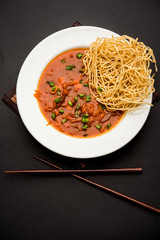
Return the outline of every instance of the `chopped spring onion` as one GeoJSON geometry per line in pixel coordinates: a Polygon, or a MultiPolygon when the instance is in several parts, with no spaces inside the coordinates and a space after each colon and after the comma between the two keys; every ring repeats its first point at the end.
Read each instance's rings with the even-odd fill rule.
{"type": "Polygon", "coordinates": [[[92,101],[91,100],[91,95],[90,94],[86,96],[86,102],[92,101]]]}
{"type": "Polygon", "coordinates": [[[84,85],[83,83],[84,87],[88,87],[89,86],[86,82],[84,85]]]}
{"type": "Polygon", "coordinates": [[[97,123],[96,127],[99,131],[102,127],[98,124],[97,123]]]}
{"type": "Polygon", "coordinates": [[[55,120],[56,116],[55,112],[53,112],[51,116],[53,120],[55,120]]]}
{"type": "Polygon", "coordinates": [[[60,112],[58,113],[63,114],[64,112],[64,110],[62,109],[58,111],[60,112]]]}
{"type": "Polygon", "coordinates": [[[62,98],[57,98],[54,100],[56,103],[60,103],[61,99],[62,98]]]}
{"type": "Polygon", "coordinates": [[[62,122],[62,124],[66,122],[67,120],[68,119],[63,119],[62,122]]]}
{"type": "Polygon", "coordinates": [[[76,100],[74,101],[78,101],[78,97],[76,95],[74,99],[76,100]]]}
{"type": "Polygon", "coordinates": [[[88,118],[82,117],[82,123],[86,123],[90,120],[88,118]]]}
{"type": "Polygon", "coordinates": [[[89,114],[84,114],[83,117],[85,118],[89,117],[89,114]]]}
{"type": "Polygon", "coordinates": [[[82,73],[83,73],[83,69],[80,69],[79,72],[82,73]]]}
{"type": "Polygon", "coordinates": [[[79,97],[82,98],[84,97],[84,94],[79,94],[79,97]]]}
{"type": "Polygon", "coordinates": [[[55,85],[51,90],[51,91],[55,91],[56,87],[55,85]]]}
{"type": "Polygon", "coordinates": [[[79,83],[82,83],[83,81],[83,79],[80,79],[79,83]]]}
{"type": "Polygon", "coordinates": [[[69,100],[68,103],[68,105],[72,107],[72,101],[69,100]]]}
{"type": "Polygon", "coordinates": [[[91,99],[91,94],[87,95],[88,100],[90,97],[91,99]]]}
{"type": "Polygon", "coordinates": [[[64,59],[62,59],[61,62],[64,63],[67,61],[64,59]]]}
{"type": "Polygon", "coordinates": [[[53,81],[47,81],[47,82],[51,88],[52,87],[56,84],[54,84],[53,81]]]}
{"type": "Polygon", "coordinates": [[[79,104],[78,102],[77,107],[76,109],[79,110],[80,108],[80,102],[79,104]]]}
{"type": "Polygon", "coordinates": [[[60,88],[58,88],[57,91],[57,95],[61,95],[60,90],[60,88]]]}
{"type": "Polygon", "coordinates": [[[102,88],[100,87],[96,88],[101,92],[102,92],[102,88]]]}
{"type": "Polygon", "coordinates": [[[71,70],[76,67],[74,66],[76,65],[66,65],[66,70],[71,70]]]}
{"type": "Polygon", "coordinates": [[[85,130],[89,127],[87,126],[89,125],[85,124],[81,127],[85,130]]]}
{"type": "Polygon", "coordinates": [[[78,110],[76,110],[75,115],[76,119],[78,116],[78,110]]]}
{"type": "Polygon", "coordinates": [[[106,126],[107,128],[108,130],[111,126],[111,123],[110,123],[106,126]]]}
{"type": "Polygon", "coordinates": [[[78,59],[81,59],[83,55],[82,53],[77,53],[77,55],[76,55],[78,59]]]}

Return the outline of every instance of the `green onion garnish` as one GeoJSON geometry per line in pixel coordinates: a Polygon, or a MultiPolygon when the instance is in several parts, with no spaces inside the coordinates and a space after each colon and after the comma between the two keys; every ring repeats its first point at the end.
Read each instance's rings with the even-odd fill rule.
{"type": "Polygon", "coordinates": [[[51,116],[53,120],[55,120],[56,116],[55,112],[53,112],[51,116]]]}
{"type": "Polygon", "coordinates": [[[83,117],[85,118],[89,117],[89,114],[84,114],[83,117]]]}
{"type": "Polygon", "coordinates": [[[96,127],[99,131],[102,127],[98,124],[97,123],[96,127]]]}
{"type": "Polygon", "coordinates": [[[81,69],[78,71],[81,73],[83,73],[83,70],[81,69]]]}
{"type": "Polygon", "coordinates": [[[100,87],[96,88],[101,92],[102,92],[102,88],[100,87]]]}
{"type": "Polygon", "coordinates": [[[111,123],[110,123],[106,126],[107,128],[108,130],[111,126],[111,123]]]}
{"type": "Polygon", "coordinates": [[[60,112],[58,113],[63,114],[64,112],[64,110],[62,109],[58,111],[60,112]]]}
{"type": "Polygon", "coordinates": [[[79,94],[79,97],[82,98],[84,97],[84,94],[79,94]]]}
{"type": "Polygon", "coordinates": [[[90,102],[91,100],[91,95],[90,94],[86,96],[86,102],[90,102]]]}
{"type": "Polygon", "coordinates": [[[88,118],[82,117],[82,123],[86,123],[90,120],[88,118]]]}
{"type": "Polygon", "coordinates": [[[61,99],[62,98],[57,98],[54,100],[56,103],[60,103],[61,99]]]}
{"type": "Polygon", "coordinates": [[[82,53],[77,53],[77,55],[76,55],[78,59],[81,59],[83,55],[82,53]]]}
{"type": "Polygon", "coordinates": [[[66,65],[66,70],[71,70],[76,67],[74,66],[76,65],[66,65]]]}
{"type": "Polygon", "coordinates": [[[89,127],[87,126],[89,125],[85,124],[81,127],[85,130],[89,127]]]}
{"type": "Polygon", "coordinates": [[[75,65],[71,65],[70,64],[71,68],[75,68],[75,65]]]}
{"type": "Polygon", "coordinates": [[[60,90],[60,88],[58,88],[57,91],[57,95],[61,95],[60,90]]]}
{"type": "Polygon", "coordinates": [[[47,81],[47,82],[51,88],[52,87],[56,84],[54,84],[53,81],[47,81]]]}
{"type": "Polygon", "coordinates": [[[72,107],[72,101],[69,100],[68,103],[68,105],[72,107]]]}
{"type": "Polygon", "coordinates": [[[75,109],[79,110],[80,109],[80,105],[82,104],[78,103],[77,106],[77,108],[75,109]]]}
{"type": "Polygon", "coordinates": [[[74,101],[78,101],[78,97],[76,95],[74,99],[76,100],[74,101]]]}
{"type": "Polygon", "coordinates": [[[90,99],[91,98],[91,94],[87,95],[87,98],[90,99]]]}
{"type": "Polygon", "coordinates": [[[83,83],[84,87],[88,87],[89,86],[86,82],[84,85],[83,83]]]}
{"type": "Polygon", "coordinates": [[[68,119],[63,119],[62,122],[62,124],[66,122],[67,120],[68,119]]]}
{"type": "Polygon", "coordinates": [[[64,59],[62,59],[61,62],[64,63],[67,61],[64,59]]]}
{"type": "Polygon", "coordinates": [[[51,91],[55,91],[56,87],[54,86],[51,90],[51,91]]]}
{"type": "Polygon", "coordinates": [[[66,70],[72,70],[72,67],[68,65],[66,66],[66,70]]]}
{"type": "Polygon", "coordinates": [[[76,119],[78,116],[78,110],[76,110],[75,115],[76,119]]]}
{"type": "Polygon", "coordinates": [[[80,79],[79,83],[82,83],[83,81],[83,79],[80,79]]]}

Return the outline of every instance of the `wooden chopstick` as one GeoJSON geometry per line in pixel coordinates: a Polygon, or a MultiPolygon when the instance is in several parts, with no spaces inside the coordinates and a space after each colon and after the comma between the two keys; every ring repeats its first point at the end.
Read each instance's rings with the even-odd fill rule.
{"type": "Polygon", "coordinates": [[[4,173],[57,173],[64,174],[81,173],[123,173],[127,172],[125,173],[132,172],[142,172],[142,168],[122,168],[118,169],[95,169],[89,170],[85,169],[81,170],[22,170],[8,171],[4,171],[4,173]]]}
{"type": "MultiPolygon", "coordinates": [[[[154,207],[140,201],[123,194],[112,189],[106,187],[90,180],[88,179],[75,174],[70,174],[74,177],[78,179],[82,180],[82,181],[87,183],[98,188],[113,194],[114,195],[115,195],[131,202],[142,207],[147,209],[156,213],[160,213],[160,209],[154,207]]],[[[47,161],[36,156],[34,156],[32,157],[40,161],[57,169],[61,170],[63,169],[58,166],[47,161]]]]}

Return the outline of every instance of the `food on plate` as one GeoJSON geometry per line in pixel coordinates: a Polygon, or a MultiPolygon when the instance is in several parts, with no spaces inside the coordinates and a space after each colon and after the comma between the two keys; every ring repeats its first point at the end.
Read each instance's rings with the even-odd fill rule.
{"type": "Polygon", "coordinates": [[[123,112],[118,110],[113,112],[107,110],[106,106],[96,101],[94,97],[90,92],[88,79],[84,72],[84,66],[82,60],[84,52],[88,49],[73,49],[63,53],[59,55],[55,58],[47,65],[42,74],[39,81],[37,89],[34,95],[38,100],[39,106],[42,113],[46,119],[48,123],[47,125],[51,125],[59,131],[71,136],[78,137],[91,137],[96,136],[108,131],[114,127],[120,120],[124,116],[123,112]]]}
{"type": "Polygon", "coordinates": [[[150,67],[150,63],[155,64],[155,68],[157,72],[156,61],[153,52],[151,48],[144,45],[144,43],[138,41],[138,39],[134,39],[128,36],[124,35],[119,37],[105,38],[99,38],[94,42],[92,42],[88,50],[83,54],[84,73],[87,77],[90,90],[92,94],[98,102],[102,103],[109,111],[121,110],[122,111],[129,111],[137,109],[143,104],[150,104],[143,101],[148,98],[150,94],[155,91],[154,86],[154,75],[150,76],[152,71],[150,67]]]}
{"type": "Polygon", "coordinates": [[[127,111],[131,111],[139,108],[145,104],[151,104],[144,101],[149,95],[155,91],[154,86],[154,73],[152,76],[151,64],[155,64],[155,70],[157,71],[156,61],[152,49],[146,46],[141,42],[128,36],[124,35],[119,37],[103,38],[98,37],[96,41],[91,43],[88,49],[72,49],[62,53],[53,59],[45,68],[40,78],[37,89],[34,95],[38,100],[39,106],[42,113],[47,120],[49,125],[51,125],[59,131],[74,137],[91,137],[99,135],[106,132],[111,129],[120,121],[127,111]]]}

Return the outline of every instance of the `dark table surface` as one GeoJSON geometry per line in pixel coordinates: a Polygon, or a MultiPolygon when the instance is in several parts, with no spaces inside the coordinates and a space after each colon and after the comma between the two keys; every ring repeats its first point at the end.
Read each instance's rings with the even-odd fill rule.
{"type": "MultiPolygon", "coordinates": [[[[127,174],[87,176],[89,179],[145,202],[160,209],[160,102],[155,103],[143,128],[133,140],[121,149],[111,154],[101,157],[87,160],[73,159],[61,156],[44,148],[33,138],[24,126],[20,118],[8,107],[1,100],[0,121],[1,130],[0,136],[0,239],[27,239],[40,240],[57,239],[78,239],[103,239],[122,240],[145,239],[160,239],[160,216],[132,204],[121,199],[92,187],[69,176],[30,175],[10,176],[4,174],[3,170],[24,169],[45,169],[49,168],[31,157],[36,155],[59,165],[64,168],[81,168],[81,163],[86,163],[88,168],[104,168],[143,167],[143,174],[127,174]]],[[[21,65],[33,47],[50,34],[70,26],[77,20],[84,25],[100,26],[121,34],[126,34],[135,38],[137,37],[152,48],[156,57],[158,66],[160,69],[160,32],[159,28],[160,18],[160,2],[156,0],[149,0],[145,1],[139,0],[130,1],[124,0],[97,0],[83,0],[79,1],[71,0],[62,1],[56,0],[0,0],[0,68],[1,72],[0,83],[0,91],[1,97],[15,85],[21,65]]],[[[155,89],[160,90],[160,74],[156,73],[155,89]]]]}

